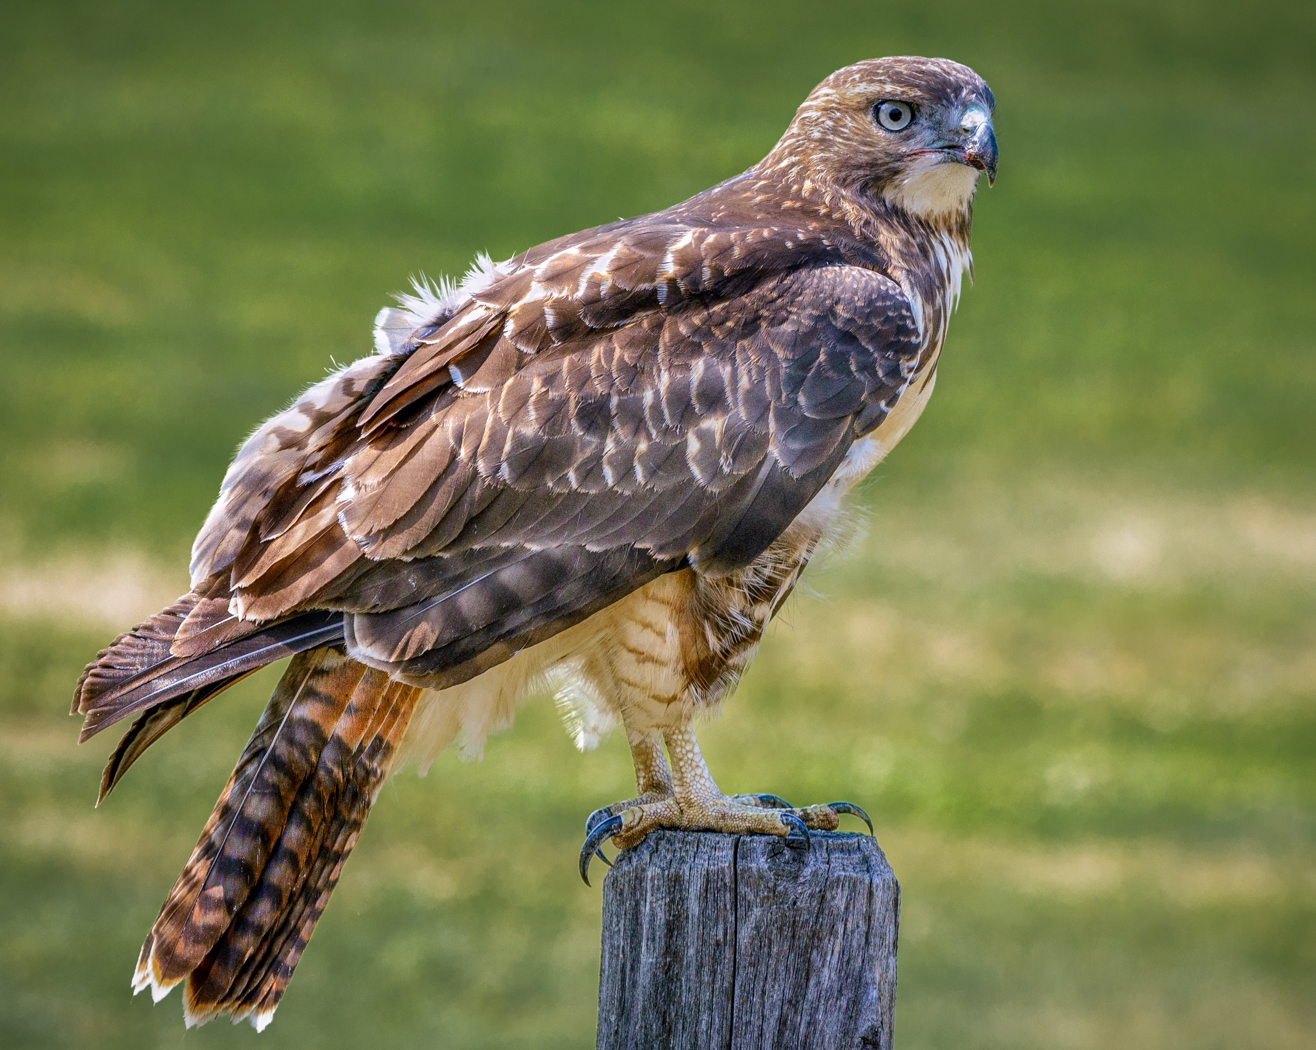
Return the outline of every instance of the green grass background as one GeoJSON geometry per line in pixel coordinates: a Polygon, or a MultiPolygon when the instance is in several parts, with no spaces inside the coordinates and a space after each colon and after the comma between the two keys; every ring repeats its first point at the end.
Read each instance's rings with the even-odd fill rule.
{"type": "MultiPolygon", "coordinates": [[[[946,55],[973,65],[995,88],[1002,163],[997,187],[980,195],[974,241],[978,277],[953,323],[936,396],[921,423],[863,492],[871,526],[855,555],[812,577],[823,598],[795,598],[745,683],[703,735],[712,769],[727,790],[772,790],[806,802],[848,796],[868,807],[904,888],[897,1045],[912,1048],[1316,1047],[1316,133],[1316,7],[1282,3],[740,3],[282,3],[18,2],[0,10],[0,1044],[9,1047],[254,1046],[254,1032],[220,1023],[185,1035],[177,995],[155,1007],[127,989],[137,949],[273,685],[267,671],[195,717],[145,758],[99,812],[90,808],[109,739],[78,747],[66,703],[80,666],[123,625],[184,588],[186,551],[237,442],[326,368],[368,352],[371,316],[412,272],[459,273],[477,250],[502,257],[554,235],[670,204],[753,163],[771,146],[810,87],[841,64],[893,52],[946,55]]],[[[592,1047],[600,899],[573,872],[583,816],[631,789],[624,741],[576,755],[546,703],[534,704],[475,766],[445,755],[424,781],[406,773],[388,785],[262,1047],[592,1047]]]]}

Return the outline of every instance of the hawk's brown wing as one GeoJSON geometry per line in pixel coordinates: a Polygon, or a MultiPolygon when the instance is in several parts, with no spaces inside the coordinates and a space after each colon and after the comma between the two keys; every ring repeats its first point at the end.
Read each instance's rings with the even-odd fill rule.
{"type": "MultiPolygon", "coordinates": [[[[400,361],[382,357],[360,362],[263,428],[235,462],[216,511],[198,542],[198,577],[217,581],[215,615],[232,592],[243,617],[270,620],[312,607],[343,610],[351,654],[427,685],[451,685],[568,626],[665,571],[691,564],[715,572],[748,563],[785,529],[829,478],[856,435],[874,427],[899,398],[916,366],[919,338],[908,303],[890,278],[855,266],[819,265],[769,274],[728,296],[693,293],[673,283],[656,303],[623,289],[640,307],[618,324],[619,307],[596,327],[582,318],[579,296],[553,298],[550,281],[514,275],[476,296],[400,361]]],[[[589,284],[589,267],[580,261],[549,276],[575,292],[589,284]]],[[[195,612],[175,649],[213,626],[195,612]]]]}

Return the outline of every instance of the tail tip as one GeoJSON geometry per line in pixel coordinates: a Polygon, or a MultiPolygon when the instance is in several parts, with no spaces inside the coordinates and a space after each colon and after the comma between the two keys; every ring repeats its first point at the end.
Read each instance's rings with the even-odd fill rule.
{"type": "MultiPolygon", "coordinates": [[[[247,1019],[259,1034],[271,1024],[278,1004],[250,1007],[234,1009],[233,1004],[196,1001],[194,988],[189,982],[183,1001],[184,1024],[187,1029],[199,1027],[224,1014],[229,1014],[234,1024],[247,1019]]],[[[144,945],[132,979],[132,991],[135,996],[149,989],[154,1003],[159,1003],[178,985],[189,979],[185,978],[168,979],[163,976],[154,951],[154,936],[144,945]]]]}
{"type": "Polygon", "coordinates": [[[149,988],[154,1003],[158,1003],[168,995],[181,979],[166,980],[160,972],[153,952],[148,944],[142,953],[132,979],[132,991],[135,996],[149,988]]]}
{"type": "Polygon", "coordinates": [[[191,1002],[185,997],[183,1010],[185,1027],[189,1029],[199,1027],[224,1014],[229,1014],[233,1024],[239,1024],[244,1020],[249,1021],[258,1033],[263,1032],[270,1024],[274,1018],[275,1006],[264,1009],[235,1009],[210,1003],[204,1005],[191,1002]]]}

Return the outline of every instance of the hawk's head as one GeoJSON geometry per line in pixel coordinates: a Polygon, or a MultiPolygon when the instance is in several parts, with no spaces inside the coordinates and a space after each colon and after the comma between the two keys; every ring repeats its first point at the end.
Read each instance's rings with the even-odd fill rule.
{"type": "Polygon", "coordinates": [[[894,57],[866,61],[844,68],[823,81],[808,97],[770,159],[791,164],[792,170],[851,195],[880,200],[927,221],[945,221],[967,214],[981,172],[993,182],[997,164],[997,147],[991,120],[995,101],[987,84],[970,68],[948,60],[913,57],[894,57]]]}

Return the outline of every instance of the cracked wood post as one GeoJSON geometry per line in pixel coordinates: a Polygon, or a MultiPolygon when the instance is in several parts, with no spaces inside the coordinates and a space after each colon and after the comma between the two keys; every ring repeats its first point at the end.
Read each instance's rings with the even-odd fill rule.
{"type": "Polygon", "coordinates": [[[657,831],[633,849],[622,852],[605,878],[597,1050],[892,1050],[900,887],[876,840],[866,835],[814,832],[807,853],[770,836],[657,831]]]}

